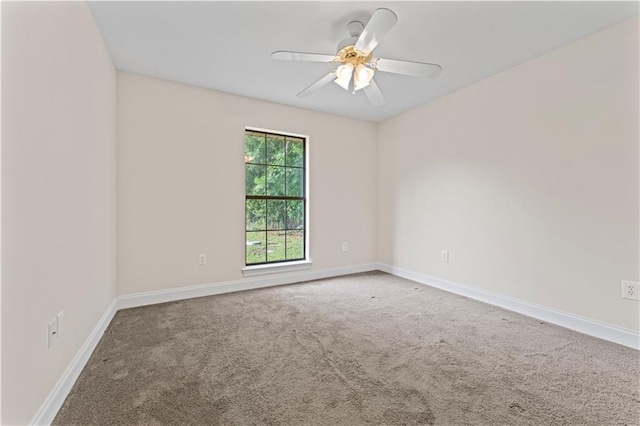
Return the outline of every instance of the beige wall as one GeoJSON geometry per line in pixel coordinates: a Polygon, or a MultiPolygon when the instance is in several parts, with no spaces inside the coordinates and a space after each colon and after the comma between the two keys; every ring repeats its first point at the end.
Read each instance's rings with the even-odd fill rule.
{"type": "Polygon", "coordinates": [[[376,196],[376,124],[368,123],[237,96],[133,74],[118,72],[117,107],[118,120],[117,191],[118,195],[117,232],[118,294],[127,294],[193,285],[241,279],[244,262],[244,127],[249,126],[310,136],[310,247],[314,270],[375,262],[376,226],[375,216],[376,196]],[[198,254],[207,254],[207,266],[198,266],[198,254]],[[342,241],[349,242],[349,251],[342,252],[342,241]]]}
{"type": "Polygon", "coordinates": [[[638,33],[637,17],[389,120],[379,126],[378,166],[379,170],[378,213],[379,226],[378,245],[379,260],[403,268],[521,299],[633,330],[638,330],[639,302],[621,299],[621,280],[638,280],[640,253],[638,243],[639,228],[638,33]],[[440,250],[450,250],[450,263],[440,261],[440,250]]]}
{"type": "Polygon", "coordinates": [[[114,263],[114,171],[116,74],[107,51],[85,3],[14,3],[2,2],[2,342],[2,424],[26,424],[34,415],[115,296],[114,263]],[[65,311],[65,329],[55,347],[47,349],[47,324],[60,311],[65,311]]]}
{"type": "Polygon", "coordinates": [[[116,73],[85,3],[2,3],[2,424],[25,424],[32,417],[116,294],[127,294],[240,279],[244,252],[244,192],[243,129],[247,126],[310,135],[311,256],[314,270],[370,263],[377,260],[638,331],[639,303],[620,299],[620,279],[638,280],[640,265],[639,239],[638,18],[633,19],[377,125],[126,73],[116,73]],[[54,349],[46,349],[46,324],[64,309],[67,327],[54,349]],[[439,261],[442,249],[450,250],[450,263],[439,261]],[[199,267],[196,256],[207,253],[208,265],[199,267]],[[341,242],[349,242],[349,252],[341,252],[341,242]],[[117,289],[115,275],[116,250],[118,266],[117,289]]]}

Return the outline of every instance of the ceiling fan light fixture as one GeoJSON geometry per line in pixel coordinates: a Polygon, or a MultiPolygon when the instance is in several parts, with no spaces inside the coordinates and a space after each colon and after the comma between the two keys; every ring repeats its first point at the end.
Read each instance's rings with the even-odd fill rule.
{"type": "Polygon", "coordinates": [[[351,21],[347,27],[350,37],[341,41],[338,45],[336,54],[332,55],[289,51],[277,51],[272,53],[272,58],[288,60],[333,63],[337,63],[338,67],[297,94],[298,97],[305,97],[324,87],[332,81],[344,89],[353,93],[362,89],[371,104],[375,106],[380,106],[384,104],[385,100],[376,82],[373,78],[377,71],[423,78],[436,78],[442,71],[442,66],[435,64],[373,57],[373,51],[389,31],[394,27],[398,20],[397,16],[392,10],[385,8],[377,8],[365,26],[359,21],[351,21]],[[351,82],[353,77],[353,86],[351,82]]]}
{"type": "Polygon", "coordinates": [[[337,84],[346,90],[348,90],[351,79],[353,72],[354,66],[350,63],[345,63],[337,68],[336,73],[337,78],[333,81],[337,84]]]}
{"type": "Polygon", "coordinates": [[[368,86],[374,75],[374,70],[363,65],[364,64],[359,64],[356,68],[354,75],[354,92],[368,86]]]}

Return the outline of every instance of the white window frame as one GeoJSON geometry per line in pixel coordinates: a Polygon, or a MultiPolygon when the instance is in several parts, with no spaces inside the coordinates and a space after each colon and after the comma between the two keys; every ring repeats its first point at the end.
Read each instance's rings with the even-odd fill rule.
{"type": "MultiPolygon", "coordinates": [[[[304,260],[296,261],[288,261],[257,265],[246,266],[246,226],[243,230],[243,263],[245,266],[241,269],[244,277],[268,274],[289,272],[307,269],[311,268],[313,263],[310,256],[310,212],[311,208],[310,185],[310,136],[302,134],[293,133],[284,131],[245,126],[243,133],[243,142],[246,131],[252,131],[277,134],[305,139],[305,231],[304,229],[305,247],[304,260]]],[[[246,203],[243,208],[246,216],[246,203]]]]}

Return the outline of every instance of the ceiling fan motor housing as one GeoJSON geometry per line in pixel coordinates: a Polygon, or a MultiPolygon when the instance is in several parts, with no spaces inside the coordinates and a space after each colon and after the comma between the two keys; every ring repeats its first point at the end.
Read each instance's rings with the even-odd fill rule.
{"type": "Polygon", "coordinates": [[[343,40],[337,45],[337,53],[336,55],[339,62],[346,63],[351,63],[355,66],[369,62],[371,58],[371,53],[365,54],[355,49],[354,47],[364,28],[363,22],[357,21],[350,21],[347,27],[350,37],[343,40]]]}

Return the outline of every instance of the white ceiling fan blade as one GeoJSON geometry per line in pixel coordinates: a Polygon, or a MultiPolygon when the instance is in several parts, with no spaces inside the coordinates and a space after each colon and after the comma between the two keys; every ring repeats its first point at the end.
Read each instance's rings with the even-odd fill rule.
{"type": "Polygon", "coordinates": [[[376,106],[380,106],[384,105],[386,101],[379,88],[373,79],[368,83],[370,84],[363,88],[363,90],[369,101],[372,105],[376,106]]]}
{"type": "Polygon", "coordinates": [[[283,51],[276,51],[271,54],[271,58],[281,60],[303,61],[320,62],[332,62],[336,59],[336,55],[330,55],[310,53],[301,52],[283,51]]]}
{"type": "Polygon", "coordinates": [[[354,47],[358,50],[368,55],[379,43],[382,39],[391,29],[396,23],[398,19],[396,14],[391,10],[384,8],[378,8],[374,13],[359,37],[354,47]]]}
{"type": "Polygon", "coordinates": [[[304,97],[309,95],[315,92],[326,85],[332,81],[336,79],[336,74],[334,70],[314,83],[309,86],[301,92],[296,95],[299,97],[304,97]]]}
{"type": "Polygon", "coordinates": [[[372,60],[371,64],[373,68],[381,71],[386,72],[426,78],[436,78],[442,73],[442,67],[436,64],[415,62],[380,58],[372,60]]]}

